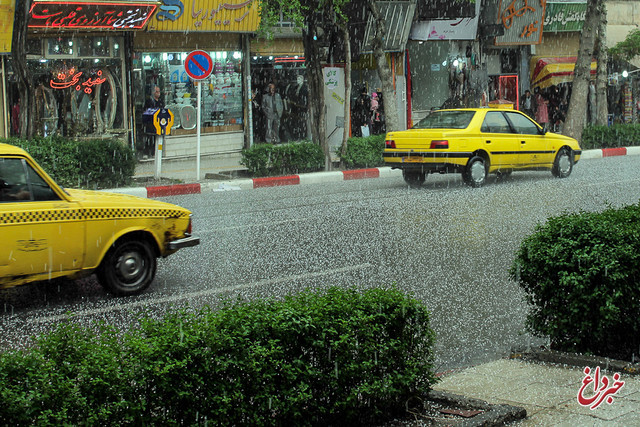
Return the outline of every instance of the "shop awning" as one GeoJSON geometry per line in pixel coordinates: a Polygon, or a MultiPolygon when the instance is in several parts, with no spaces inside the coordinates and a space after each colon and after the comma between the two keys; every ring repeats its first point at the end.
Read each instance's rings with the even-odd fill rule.
{"type": "MultiPolygon", "coordinates": [[[[531,88],[539,87],[542,89],[562,83],[573,82],[575,63],[578,57],[574,56],[550,57],[540,57],[536,56],[531,58],[530,68],[531,72],[531,88]]],[[[597,62],[595,60],[591,62],[591,77],[595,79],[597,62]]]]}
{"type": "MultiPolygon", "coordinates": [[[[376,1],[380,15],[384,18],[386,29],[385,36],[383,40],[383,48],[384,52],[399,52],[404,50],[408,39],[416,6],[415,1],[376,1]]],[[[375,22],[370,15],[365,31],[362,48],[360,53],[372,53],[373,50],[372,43],[375,33],[375,22]]]]}

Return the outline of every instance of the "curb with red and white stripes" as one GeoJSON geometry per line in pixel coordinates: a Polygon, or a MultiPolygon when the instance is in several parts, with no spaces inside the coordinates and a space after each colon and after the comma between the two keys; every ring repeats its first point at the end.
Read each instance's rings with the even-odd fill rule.
{"type": "MultiPolygon", "coordinates": [[[[301,185],[386,177],[402,177],[402,172],[398,169],[393,170],[389,167],[381,167],[341,171],[317,172],[285,176],[239,179],[201,183],[192,183],[161,186],[135,187],[104,190],[110,192],[126,194],[147,198],[152,198],[178,195],[197,194],[207,192],[254,189],[259,188],[293,185],[301,185]]],[[[616,156],[633,155],[640,155],[640,147],[619,147],[611,148],[586,150],[582,152],[581,159],[593,159],[616,156]]]]}

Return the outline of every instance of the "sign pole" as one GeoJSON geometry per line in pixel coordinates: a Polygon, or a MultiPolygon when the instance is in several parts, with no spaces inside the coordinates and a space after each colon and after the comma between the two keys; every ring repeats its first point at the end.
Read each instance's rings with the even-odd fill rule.
{"type": "Polygon", "coordinates": [[[161,175],[161,169],[163,149],[163,136],[159,135],[155,135],[156,151],[155,161],[156,165],[155,178],[159,179],[161,175]]]}
{"type": "Polygon", "coordinates": [[[201,101],[202,83],[201,81],[197,81],[197,116],[197,147],[196,170],[196,180],[199,181],[200,179],[200,172],[201,150],[201,101]]]}

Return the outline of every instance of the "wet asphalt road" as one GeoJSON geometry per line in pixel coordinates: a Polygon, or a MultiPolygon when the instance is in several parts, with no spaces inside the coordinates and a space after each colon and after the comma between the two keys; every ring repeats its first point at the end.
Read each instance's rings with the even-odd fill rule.
{"type": "Polygon", "coordinates": [[[114,298],[104,292],[93,278],[77,282],[64,281],[24,286],[0,292],[0,348],[20,347],[28,343],[28,336],[40,333],[66,317],[87,324],[99,319],[125,328],[133,325],[142,310],[159,317],[168,307],[215,305],[225,296],[251,298],[289,294],[305,288],[321,288],[334,285],[364,287],[397,285],[426,303],[432,314],[431,323],[437,334],[437,371],[476,364],[502,357],[513,349],[546,343],[544,339],[532,337],[523,330],[527,309],[518,285],[509,279],[507,272],[522,239],[548,217],[570,211],[595,210],[635,203],[640,199],[640,157],[628,156],[581,161],[568,179],[554,179],[549,172],[517,172],[502,182],[491,176],[487,185],[477,190],[465,186],[458,175],[431,175],[421,189],[408,189],[400,178],[347,181],[337,183],[208,193],[162,199],[190,208],[195,216],[195,234],[201,237],[201,246],[189,248],[160,261],[155,283],[143,295],[131,298],[114,298]]]}

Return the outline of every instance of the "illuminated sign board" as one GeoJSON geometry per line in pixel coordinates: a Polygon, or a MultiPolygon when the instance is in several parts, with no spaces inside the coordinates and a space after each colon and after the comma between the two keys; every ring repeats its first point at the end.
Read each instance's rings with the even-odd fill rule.
{"type": "Polygon", "coordinates": [[[187,31],[218,32],[256,32],[260,22],[259,0],[161,0],[159,9],[149,26],[148,30],[169,32],[176,31],[182,32],[187,31]]]}
{"type": "Polygon", "coordinates": [[[106,29],[123,30],[140,29],[144,28],[156,9],[158,5],[147,3],[115,2],[73,2],[39,1],[35,0],[30,8],[28,28],[44,28],[57,29],[61,28],[76,29],[106,29]]]}
{"type": "Polygon", "coordinates": [[[106,81],[106,78],[102,77],[102,70],[96,70],[91,73],[94,77],[83,77],[83,72],[78,70],[75,68],[64,70],[62,70],[56,73],[55,78],[50,80],[50,87],[53,89],[64,89],[73,87],[77,91],[83,91],[90,95],[93,91],[93,87],[100,85],[106,81]]]}

